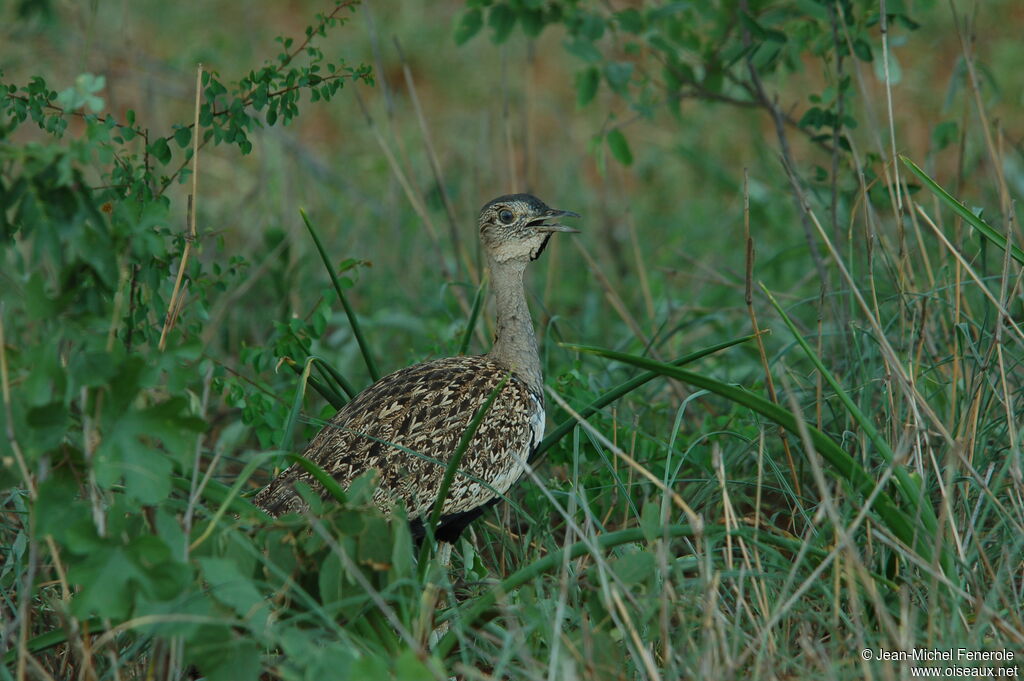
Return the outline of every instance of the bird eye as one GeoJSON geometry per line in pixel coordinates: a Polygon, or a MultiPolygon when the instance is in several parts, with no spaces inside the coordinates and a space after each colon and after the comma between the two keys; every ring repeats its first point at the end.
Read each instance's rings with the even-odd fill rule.
{"type": "Polygon", "coordinates": [[[509,224],[513,221],[514,217],[513,212],[507,209],[502,209],[498,214],[500,221],[505,224],[509,224]]]}

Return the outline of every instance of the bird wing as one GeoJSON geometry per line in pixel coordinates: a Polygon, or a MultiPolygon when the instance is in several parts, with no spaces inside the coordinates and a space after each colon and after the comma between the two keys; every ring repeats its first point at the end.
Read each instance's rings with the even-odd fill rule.
{"type": "MultiPolygon", "coordinates": [[[[387,510],[399,499],[405,504],[410,520],[425,516],[434,503],[448,461],[475,414],[510,371],[505,366],[481,356],[460,356],[414,365],[383,377],[342,408],[309,444],[304,454],[345,486],[369,470],[376,469],[380,483],[373,500],[387,510]]],[[[522,473],[524,461],[543,435],[543,399],[513,373],[483,418],[466,451],[442,511],[445,515],[471,510],[505,493],[522,473]]],[[[327,497],[326,491],[301,467],[294,464],[257,495],[255,502],[273,515],[304,510],[305,504],[293,488],[300,480],[327,497]]]]}

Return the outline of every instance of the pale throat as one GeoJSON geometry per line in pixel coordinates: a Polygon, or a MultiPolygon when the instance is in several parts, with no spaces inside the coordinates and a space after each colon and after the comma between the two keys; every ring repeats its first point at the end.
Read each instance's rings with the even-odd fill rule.
{"type": "Polygon", "coordinates": [[[526,300],[523,282],[524,271],[529,262],[528,256],[498,260],[489,256],[488,261],[496,311],[496,331],[494,344],[487,356],[510,368],[534,390],[540,394],[543,382],[535,333],[526,300]]]}

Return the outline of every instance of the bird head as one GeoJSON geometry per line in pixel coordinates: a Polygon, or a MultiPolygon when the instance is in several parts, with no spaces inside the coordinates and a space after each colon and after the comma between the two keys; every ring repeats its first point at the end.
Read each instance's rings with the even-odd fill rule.
{"type": "Polygon", "coordinates": [[[581,217],[575,212],[550,208],[535,196],[520,193],[501,196],[490,201],[480,210],[479,223],[481,239],[490,256],[498,261],[525,258],[536,261],[547,244],[548,240],[554,232],[574,233],[580,231],[560,223],[560,219],[568,217],[581,217]]]}

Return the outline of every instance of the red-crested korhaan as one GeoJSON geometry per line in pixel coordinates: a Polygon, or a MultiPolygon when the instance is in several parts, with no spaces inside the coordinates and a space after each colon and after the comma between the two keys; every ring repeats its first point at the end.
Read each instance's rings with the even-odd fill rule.
{"type": "MultiPolygon", "coordinates": [[[[474,416],[504,379],[505,383],[473,435],[445,501],[435,537],[450,544],[457,539],[466,526],[502,497],[523,473],[525,463],[544,435],[545,421],[542,374],[536,338],[525,295],[523,277],[528,264],[539,257],[554,232],[577,232],[559,220],[580,215],[570,211],[553,209],[531,194],[510,194],[493,199],[480,209],[478,225],[495,301],[496,331],[492,349],[484,355],[448,357],[406,367],[376,381],[343,407],[310,443],[303,454],[346,487],[356,478],[375,468],[380,480],[373,501],[386,510],[404,502],[414,537],[420,540],[439,491],[447,464],[474,416]]],[[[300,480],[327,499],[328,493],[300,466],[294,465],[284,471],[254,498],[257,505],[275,516],[308,508],[293,486],[300,480]]]]}

